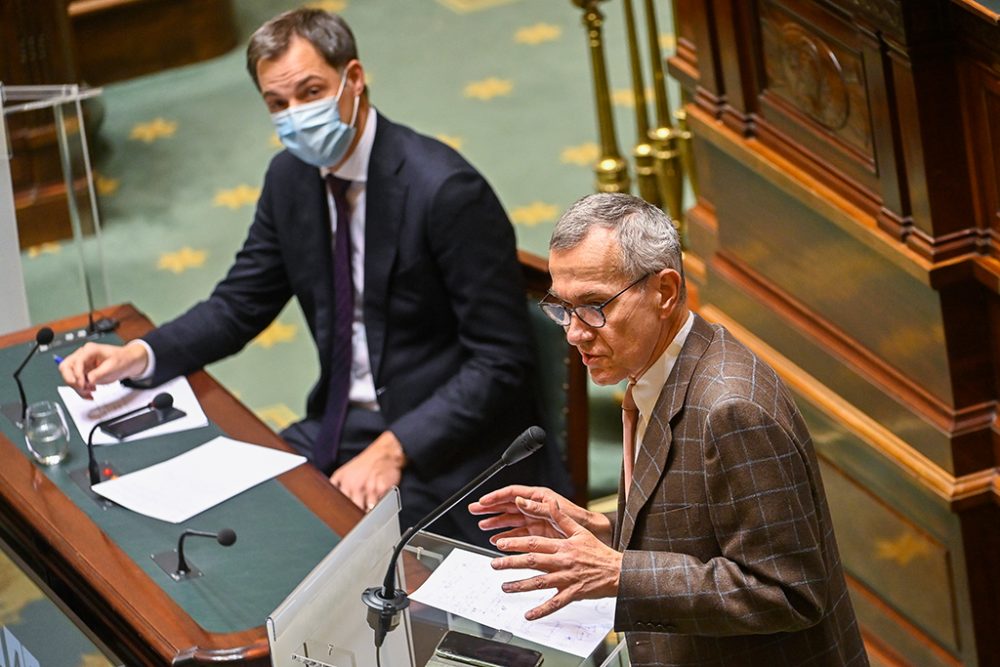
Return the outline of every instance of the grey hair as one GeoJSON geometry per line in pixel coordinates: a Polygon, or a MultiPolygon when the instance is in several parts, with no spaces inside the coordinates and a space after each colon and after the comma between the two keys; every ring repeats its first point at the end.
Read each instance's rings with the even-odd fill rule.
{"type": "Polygon", "coordinates": [[[637,197],[622,193],[596,193],[581,198],[566,211],[555,225],[549,244],[549,250],[569,250],[580,244],[594,227],[600,227],[611,231],[619,246],[619,269],[627,281],[636,280],[643,276],[669,268],[678,272],[681,277],[680,300],[684,302],[686,292],[679,235],[670,217],[660,209],[637,197]]]}
{"type": "Polygon", "coordinates": [[[295,36],[303,37],[316,48],[330,66],[339,71],[350,61],[358,58],[355,38],[349,26],[340,16],[320,10],[303,7],[285,12],[269,20],[254,32],[248,44],[246,63],[248,71],[256,87],[260,89],[257,73],[257,64],[261,60],[278,58],[286,52],[295,36]]]}

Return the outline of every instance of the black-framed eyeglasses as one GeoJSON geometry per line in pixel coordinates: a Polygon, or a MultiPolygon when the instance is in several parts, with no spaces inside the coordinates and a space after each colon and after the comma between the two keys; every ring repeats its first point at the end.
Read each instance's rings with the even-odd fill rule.
{"type": "Polygon", "coordinates": [[[577,306],[571,306],[562,302],[545,301],[552,295],[547,295],[538,305],[544,314],[557,324],[564,327],[569,326],[573,313],[584,323],[593,328],[601,328],[607,323],[604,308],[630,289],[648,278],[650,274],[645,274],[600,304],[589,304],[577,306]]]}

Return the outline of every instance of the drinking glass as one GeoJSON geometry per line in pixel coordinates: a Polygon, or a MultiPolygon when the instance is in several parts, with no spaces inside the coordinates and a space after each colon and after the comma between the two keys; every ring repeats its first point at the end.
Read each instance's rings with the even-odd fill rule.
{"type": "Polygon", "coordinates": [[[56,465],[65,459],[68,453],[69,443],[69,432],[64,414],[61,405],[54,401],[40,401],[31,404],[27,407],[24,425],[25,440],[29,451],[40,464],[47,466],[56,465]]]}

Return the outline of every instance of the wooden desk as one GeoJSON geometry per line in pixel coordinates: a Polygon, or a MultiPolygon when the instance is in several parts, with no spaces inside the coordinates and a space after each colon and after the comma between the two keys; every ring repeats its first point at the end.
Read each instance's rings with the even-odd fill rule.
{"type": "MultiPolygon", "coordinates": [[[[201,628],[80,509],[61,492],[32,461],[4,436],[0,437],[0,534],[73,611],[130,667],[142,665],[194,665],[224,663],[228,665],[270,665],[263,617],[260,626],[247,631],[216,635],[201,628]]],[[[286,451],[290,448],[206,372],[196,372],[188,378],[210,420],[232,437],[286,451]]],[[[300,466],[281,476],[278,481],[336,533],[343,535],[361,518],[361,512],[311,466],[300,466]]],[[[117,333],[124,339],[137,338],[152,327],[149,320],[129,304],[108,309],[101,312],[122,322],[117,333]]],[[[0,336],[0,348],[34,339],[36,329],[0,336]]],[[[57,333],[86,325],[83,316],[51,323],[57,333]]]]}

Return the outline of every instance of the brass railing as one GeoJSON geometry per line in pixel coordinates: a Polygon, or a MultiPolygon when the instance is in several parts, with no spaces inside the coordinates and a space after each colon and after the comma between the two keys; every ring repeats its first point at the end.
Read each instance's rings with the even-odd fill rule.
{"type": "MultiPolygon", "coordinates": [[[[674,113],[676,127],[672,121],[655,9],[654,0],[644,0],[645,28],[653,91],[653,121],[651,127],[633,0],[622,0],[635,113],[636,141],[632,153],[639,196],[664,209],[671,217],[680,230],[682,239],[686,238],[684,219],[684,181],[686,173],[695,194],[697,185],[691,150],[691,136],[681,107],[674,113]]],[[[601,192],[629,192],[631,188],[628,163],[622,157],[618,147],[606,62],[603,30],[604,16],[598,7],[603,0],[571,0],[574,4],[583,10],[583,23],[586,28],[591,59],[595,104],[600,141],[600,157],[595,167],[596,189],[601,192]]]]}

